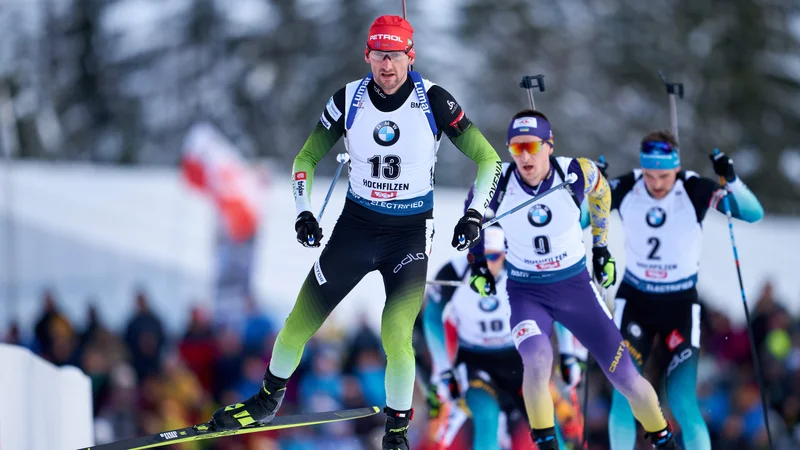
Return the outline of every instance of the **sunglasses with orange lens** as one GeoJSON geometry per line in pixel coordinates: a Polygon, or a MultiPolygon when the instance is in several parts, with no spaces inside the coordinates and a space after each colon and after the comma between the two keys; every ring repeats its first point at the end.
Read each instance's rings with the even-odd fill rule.
{"type": "Polygon", "coordinates": [[[521,156],[523,152],[527,152],[530,154],[537,154],[543,147],[545,143],[551,146],[553,145],[551,141],[536,141],[534,142],[525,142],[513,143],[508,145],[508,149],[511,154],[515,156],[521,156]]]}

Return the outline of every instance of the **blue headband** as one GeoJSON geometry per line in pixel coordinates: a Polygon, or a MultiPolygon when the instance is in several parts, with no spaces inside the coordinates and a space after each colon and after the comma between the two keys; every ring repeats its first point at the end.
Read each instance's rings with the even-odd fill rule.
{"type": "Polygon", "coordinates": [[[640,153],[640,163],[642,168],[656,170],[666,170],[678,168],[680,164],[679,149],[667,142],[655,141],[647,141],[641,144],[640,153]]]}
{"type": "Polygon", "coordinates": [[[536,136],[545,141],[552,141],[552,133],[550,125],[548,121],[541,117],[524,116],[514,119],[509,125],[507,135],[507,145],[513,137],[524,135],[536,136]]]}

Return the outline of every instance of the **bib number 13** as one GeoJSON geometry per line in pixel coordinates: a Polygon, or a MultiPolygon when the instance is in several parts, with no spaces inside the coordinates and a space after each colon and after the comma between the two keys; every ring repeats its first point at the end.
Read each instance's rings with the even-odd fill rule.
{"type": "Polygon", "coordinates": [[[367,160],[371,166],[371,176],[374,178],[381,178],[381,174],[384,179],[395,179],[399,177],[401,170],[400,164],[401,160],[399,156],[395,155],[386,155],[382,157],[378,154],[367,160]]]}

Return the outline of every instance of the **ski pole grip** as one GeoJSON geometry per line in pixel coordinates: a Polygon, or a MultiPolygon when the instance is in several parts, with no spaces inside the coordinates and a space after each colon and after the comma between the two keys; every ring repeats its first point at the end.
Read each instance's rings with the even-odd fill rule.
{"type": "Polygon", "coordinates": [[[677,97],[682,99],[684,96],[684,87],[682,83],[667,83],[666,88],[667,86],[667,93],[671,95],[676,95],[677,97]]]}
{"type": "Polygon", "coordinates": [[[538,87],[541,92],[545,91],[544,77],[543,73],[538,75],[529,75],[523,76],[520,83],[520,87],[526,89],[532,89],[538,87]]]}

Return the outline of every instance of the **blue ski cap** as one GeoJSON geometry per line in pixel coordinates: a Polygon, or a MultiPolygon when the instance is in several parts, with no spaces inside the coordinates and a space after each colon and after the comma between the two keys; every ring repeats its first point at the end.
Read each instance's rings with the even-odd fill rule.
{"type": "Polygon", "coordinates": [[[515,136],[526,135],[536,136],[545,141],[552,141],[552,133],[550,123],[545,119],[541,117],[524,116],[514,119],[509,125],[507,135],[507,145],[515,136]]]}
{"type": "Polygon", "coordinates": [[[640,164],[643,169],[660,170],[668,170],[680,167],[679,148],[667,142],[657,141],[646,141],[642,143],[640,150],[640,164]]]}

